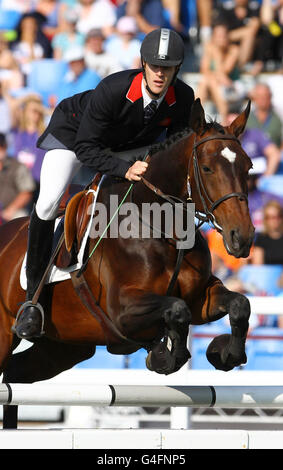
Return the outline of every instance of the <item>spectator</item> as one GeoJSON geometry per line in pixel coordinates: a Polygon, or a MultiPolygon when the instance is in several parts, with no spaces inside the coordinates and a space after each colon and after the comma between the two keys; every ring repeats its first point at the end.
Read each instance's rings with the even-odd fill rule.
{"type": "Polygon", "coordinates": [[[169,23],[172,28],[173,29],[177,32],[181,33],[185,33],[185,27],[182,23],[181,16],[182,18],[182,0],[162,0],[162,4],[165,12],[167,12],[169,16],[169,23]]]}
{"type": "Polygon", "coordinates": [[[273,109],[272,104],[272,94],[270,89],[268,85],[263,83],[257,83],[250,93],[250,97],[252,101],[254,106],[250,114],[247,125],[247,128],[251,129],[255,128],[260,129],[266,133],[271,141],[279,148],[281,148],[283,143],[282,140],[282,124],[281,120],[277,114],[273,109]]]}
{"type": "MultiPolygon", "coordinates": [[[[262,130],[254,128],[252,129],[245,129],[240,138],[243,149],[251,159],[253,164],[253,168],[250,172],[250,174],[257,174],[258,176],[269,176],[275,174],[278,168],[281,158],[279,149],[268,137],[262,130]]],[[[238,115],[231,112],[228,116],[227,125],[238,115]]]]}
{"type": "Polygon", "coordinates": [[[263,0],[261,7],[261,19],[262,23],[265,27],[266,34],[265,35],[265,46],[269,53],[270,54],[269,59],[273,60],[279,63],[282,63],[283,51],[283,0],[279,0],[275,3],[271,0],[263,0]]]}
{"type": "Polygon", "coordinates": [[[18,108],[17,123],[12,132],[12,143],[14,156],[17,161],[22,163],[30,170],[36,185],[34,196],[36,200],[39,187],[40,172],[44,153],[42,149],[37,148],[36,143],[39,136],[43,131],[45,127],[44,116],[44,109],[40,98],[35,96],[28,96],[21,100],[18,108]]]}
{"type": "Polygon", "coordinates": [[[85,61],[86,65],[89,69],[93,70],[102,78],[103,78],[122,69],[122,68],[115,56],[105,50],[104,43],[104,37],[101,29],[93,29],[89,31],[86,37],[85,44],[85,61]]]}
{"type": "Polygon", "coordinates": [[[123,0],[117,8],[116,14],[118,19],[124,16],[132,16],[136,21],[139,32],[144,36],[153,30],[165,26],[164,15],[164,9],[161,0],[123,0]]]}
{"type": "Polygon", "coordinates": [[[226,25],[229,31],[229,37],[231,41],[240,46],[239,63],[241,67],[245,65],[253,59],[256,41],[260,26],[260,17],[259,19],[260,11],[259,5],[254,2],[249,2],[249,0],[235,0],[233,8],[227,9],[224,5],[215,10],[214,11],[214,20],[226,25]]]}
{"type": "Polygon", "coordinates": [[[200,41],[203,43],[210,39],[212,30],[212,17],[213,5],[214,1],[212,0],[196,0],[197,2],[197,7],[199,26],[199,31],[200,41]]]}
{"type": "Polygon", "coordinates": [[[86,67],[84,56],[84,49],[81,47],[77,47],[68,50],[65,55],[64,58],[69,65],[69,69],[63,80],[61,85],[57,91],[57,104],[63,99],[69,97],[73,95],[90,89],[95,88],[100,81],[99,75],[94,71],[86,67]]]}
{"type": "Polygon", "coordinates": [[[274,110],[280,118],[283,123],[283,96],[282,92],[283,82],[283,67],[282,70],[278,70],[278,72],[273,74],[266,74],[264,80],[268,85],[272,91],[272,105],[274,110]]]}
{"type": "Polygon", "coordinates": [[[115,7],[110,0],[78,0],[78,5],[75,6],[75,10],[78,15],[78,21],[76,25],[77,31],[85,35],[93,28],[101,28],[105,37],[107,37],[112,34],[114,25],[116,21],[115,7]]]}
{"type": "Polygon", "coordinates": [[[212,270],[213,274],[220,278],[222,281],[232,275],[234,275],[245,262],[243,259],[238,259],[233,256],[228,254],[223,242],[223,236],[214,229],[210,229],[205,235],[207,239],[208,245],[211,253],[212,265],[212,270]]]}
{"type": "Polygon", "coordinates": [[[251,262],[254,264],[283,264],[283,207],[276,201],[269,201],[264,208],[264,228],[262,233],[258,233],[254,243],[254,247],[251,258],[251,262]]]}
{"type": "Polygon", "coordinates": [[[3,134],[8,134],[11,128],[12,120],[11,113],[10,104],[6,97],[5,93],[3,89],[3,85],[1,81],[0,82],[0,117],[1,115],[0,124],[0,133],[3,134]]]}
{"type": "Polygon", "coordinates": [[[248,193],[249,209],[253,225],[254,225],[256,232],[262,231],[263,227],[263,208],[268,202],[272,200],[276,200],[283,208],[283,198],[271,192],[269,192],[258,189],[257,185],[258,175],[249,174],[248,183],[248,193]]]}
{"type": "Polygon", "coordinates": [[[205,43],[205,48],[200,67],[201,77],[196,94],[203,104],[210,96],[215,104],[221,118],[221,122],[225,125],[227,120],[228,110],[228,99],[231,92],[238,94],[237,90],[239,75],[238,63],[239,61],[239,47],[231,43],[229,39],[227,26],[220,24],[214,27],[211,40],[205,43]]]}
{"type": "Polygon", "coordinates": [[[0,79],[4,88],[6,92],[9,92],[21,89],[24,83],[23,75],[20,70],[20,68],[9,47],[7,42],[2,35],[0,38],[0,79]]]}
{"type": "Polygon", "coordinates": [[[272,175],[276,173],[281,159],[280,152],[277,146],[259,129],[246,129],[242,135],[241,140],[242,146],[245,151],[252,160],[254,173],[256,173],[261,176],[268,176],[272,175]]]}
{"type": "Polygon", "coordinates": [[[62,30],[54,36],[51,43],[53,50],[53,57],[58,60],[61,60],[64,56],[68,49],[78,46],[83,46],[85,41],[84,35],[76,31],[76,24],[78,19],[78,15],[74,10],[70,9],[66,9],[63,15],[62,30]]]}
{"type": "Polygon", "coordinates": [[[21,70],[25,77],[27,77],[30,71],[30,63],[34,60],[49,56],[51,49],[49,42],[42,32],[40,27],[43,17],[36,14],[24,14],[21,19],[18,28],[18,35],[17,39],[12,46],[12,52],[17,62],[20,66],[21,70]]]}
{"type": "Polygon", "coordinates": [[[55,34],[60,31],[59,18],[59,2],[56,0],[37,0],[35,8],[35,11],[39,13],[45,17],[45,20],[42,25],[42,30],[46,37],[51,41],[55,34]]]}
{"type": "Polygon", "coordinates": [[[113,37],[107,42],[106,49],[111,55],[115,57],[119,64],[121,69],[128,69],[137,68],[141,67],[140,56],[140,52],[141,42],[135,38],[137,31],[137,27],[136,22],[134,18],[129,16],[124,16],[119,19],[116,26],[118,34],[113,37]]]}
{"type": "Polygon", "coordinates": [[[32,196],[35,186],[32,176],[26,166],[15,159],[8,156],[7,151],[7,142],[4,134],[0,134],[0,218],[5,222],[6,222],[15,218],[28,215],[27,205],[31,202],[32,196]]]}

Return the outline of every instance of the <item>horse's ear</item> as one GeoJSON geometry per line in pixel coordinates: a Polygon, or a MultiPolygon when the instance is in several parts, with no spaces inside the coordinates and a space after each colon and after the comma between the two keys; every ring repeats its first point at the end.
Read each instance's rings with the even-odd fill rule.
{"type": "Polygon", "coordinates": [[[190,116],[189,123],[189,127],[194,131],[199,134],[201,130],[205,128],[206,124],[205,115],[204,110],[201,104],[201,102],[199,98],[197,98],[194,102],[192,106],[190,116]]]}
{"type": "Polygon", "coordinates": [[[251,100],[249,100],[245,109],[242,113],[237,116],[234,120],[228,127],[228,131],[233,134],[237,137],[241,135],[244,132],[247,121],[249,116],[251,105],[251,100]]]}

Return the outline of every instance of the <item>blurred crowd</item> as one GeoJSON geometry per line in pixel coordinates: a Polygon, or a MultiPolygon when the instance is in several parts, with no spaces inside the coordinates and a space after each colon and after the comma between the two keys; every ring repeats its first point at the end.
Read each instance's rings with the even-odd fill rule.
{"type": "Polygon", "coordinates": [[[211,249],[214,273],[219,276],[228,287],[252,295],[283,295],[283,276],[280,270],[283,265],[283,100],[282,96],[283,74],[283,0],[8,0],[0,0],[0,219],[2,223],[29,213],[38,194],[40,171],[44,153],[36,147],[36,140],[47,124],[55,106],[66,97],[96,86],[105,76],[121,70],[140,67],[140,46],[145,34],[158,27],[172,28],[181,35],[185,43],[186,57],[179,76],[194,88],[196,97],[200,97],[207,113],[226,126],[243,108],[248,98],[252,100],[252,109],[245,132],[241,137],[242,145],[254,162],[249,178],[249,203],[252,219],[256,229],[255,241],[249,258],[237,260],[226,253],[220,234],[206,226],[203,231],[211,249]],[[252,274],[251,266],[276,267],[277,276],[270,274],[268,285],[260,286],[256,274],[252,274]]]}

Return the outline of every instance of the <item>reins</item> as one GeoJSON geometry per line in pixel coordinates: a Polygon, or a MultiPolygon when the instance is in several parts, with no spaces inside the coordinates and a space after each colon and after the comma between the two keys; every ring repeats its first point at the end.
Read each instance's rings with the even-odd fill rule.
{"type": "MultiPolygon", "coordinates": [[[[196,136],[194,143],[192,152],[194,176],[199,196],[202,202],[204,217],[199,212],[195,214],[200,222],[197,227],[196,231],[200,229],[201,225],[206,222],[210,222],[216,230],[223,231],[222,227],[216,222],[213,212],[221,203],[233,197],[237,197],[241,199],[248,200],[247,194],[240,192],[232,192],[225,195],[213,202],[209,196],[202,180],[197,155],[197,148],[206,142],[214,140],[230,140],[235,141],[240,145],[240,141],[233,135],[228,134],[220,136],[216,135],[206,137],[196,142],[196,136]],[[205,198],[209,201],[210,207],[208,208],[205,198]]],[[[146,187],[147,187],[157,195],[165,200],[175,206],[177,201],[183,203],[183,210],[187,210],[184,201],[177,197],[163,193],[160,189],[148,181],[145,177],[141,176],[141,180],[146,187]]],[[[171,278],[166,294],[168,295],[172,292],[180,270],[184,255],[184,249],[178,249],[178,254],[174,272],[171,278]]],[[[188,166],[188,170],[187,179],[189,180],[189,176],[190,160],[188,166]]],[[[192,201],[190,194],[186,199],[192,201]]]]}

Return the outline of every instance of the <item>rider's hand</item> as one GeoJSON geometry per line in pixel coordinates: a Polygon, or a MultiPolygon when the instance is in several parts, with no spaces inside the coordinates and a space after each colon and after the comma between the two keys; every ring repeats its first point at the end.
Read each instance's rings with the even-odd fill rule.
{"type": "Polygon", "coordinates": [[[145,173],[148,166],[148,163],[144,161],[140,161],[138,160],[130,167],[124,177],[130,181],[138,181],[141,179],[140,176],[141,175],[145,173]]]}

